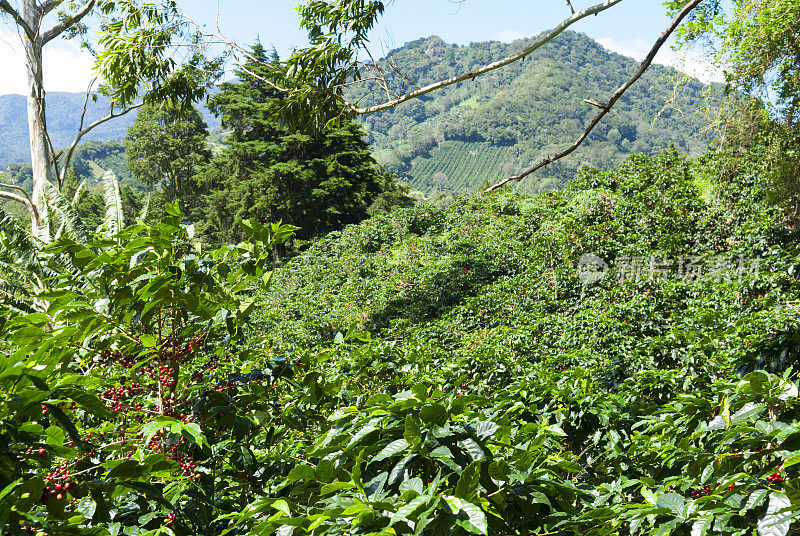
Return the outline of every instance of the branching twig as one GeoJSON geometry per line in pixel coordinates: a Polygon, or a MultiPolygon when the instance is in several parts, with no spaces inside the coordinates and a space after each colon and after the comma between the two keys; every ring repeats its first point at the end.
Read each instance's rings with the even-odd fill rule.
{"type": "Polygon", "coordinates": [[[57,37],[66,30],[72,27],[92,11],[96,4],[96,0],[88,0],[75,14],[64,18],[62,21],[43,34],[42,39],[43,44],[46,44],[53,39],[57,37]]]}
{"type": "Polygon", "coordinates": [[[689,13],[704,0],[691,0],[673,20],[668,28],[658,39],[648,54],[632,77],[618,88],[602,109],[594,118],[581,136],[567,149],[544,159],[532,167],[521,173],[502,180],[485,190],[485,192],[490,192],[512,181],[519,180],[549,164],[570,154],[582,144],[600,121],[611,109],[628,88],[632,86],[644,73],[649,67],[657,54],[666,41],[689,13]]]}
{"type": "Polygon", "coordinates": [[[16,201],[24,205],[30,214],[32,225],[40,225],[40,220],[38,210],[36,206],[34,205],[26,191],[22,188],[14,185],[0,184],[0,187],[3,187],[15,190],[20,192],[19,194],[6,191],[0,190],[0,198],[4,198],[16,201]]]}
{"type": "Polygon", "coordinates": [[[13,8],[7,0],[0,0],[0,11],[3,11],[10,15],[16,24],[22,28],[28,39],[33,43],[36,39],[36,33],[33,28],[30,27],[16,9],[13,8]]]}
{"type": "MultiPolygon", "coordinates": [[[[141,107],[144,103],[140,102],[132,105],[121,111],[115,113],[112,108],[109,114],[95,121],[86,127],[81,129],[65,152],[64,161],[61,168],[61,175],[59,179],[59,183],[63,182],[73,154],[84,135],[85,135],[98,126],[112,119],[123,116],[133,110],[141,107]]],[[[84,122],[82,117],[81,123],[84,122]]]]}

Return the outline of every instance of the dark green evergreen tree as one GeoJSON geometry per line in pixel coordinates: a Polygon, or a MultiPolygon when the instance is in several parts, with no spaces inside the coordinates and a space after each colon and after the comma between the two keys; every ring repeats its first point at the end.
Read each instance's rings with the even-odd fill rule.
{"type": "Polygon", "coordinates": [[[253,59],[237,72],[238,81],[220,84],[221,91],[210,99],[209,106],[214,113],[221,115],[223,127],[231,131],[226,147],[195,177],[205,193],[201,201],[208,239],[215,243],[239,240],[236,218],[255,218],[264,222],[282,221],[299,227],[298,238],[309,238],[364,219],[372,202],[388,189],[397,188],[373,159],[362,138],[364,134],[360,127],[348,120],[342,120],[339,126],[327,128],[315,135],[286,130],[275,120],[272,112],[281,96],[261,79],[272,62],[277,62],[277,55],[268,54],[259,43],[252,50],[253,59]]]}

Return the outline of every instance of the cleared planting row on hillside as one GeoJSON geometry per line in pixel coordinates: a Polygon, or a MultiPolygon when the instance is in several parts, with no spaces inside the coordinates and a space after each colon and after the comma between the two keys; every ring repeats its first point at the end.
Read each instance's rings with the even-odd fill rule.
{"type": "Polygon", "coordinates": [[[431,151],[428,156],[414,159],[409,173],[411,187],[424,192],[437,191],[457,194],[470,192],[475,189],[475,184],[481,184],[488,180],[497,180],[505,175],[504,167],[514,160],[507,147],[499,147],[483,142],[466,142],[454,140],[447,140],[431,151]]]}

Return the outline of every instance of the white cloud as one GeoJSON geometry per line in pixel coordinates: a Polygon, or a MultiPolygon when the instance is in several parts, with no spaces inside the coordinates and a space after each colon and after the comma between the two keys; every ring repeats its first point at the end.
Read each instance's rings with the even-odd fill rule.
{"type": "MultiPolygon", "coordinates": [[[[46,91],[56,91],[79,92],[85,91],[91,77],[93,59],[87,52],[80,49],[74,42],[55,41],[45,47],[44,56],[44,75],[46,91]]],[[[16,32],[0,27],[0,71],[3,75],[0,79],[0,94],[7,94],[12,93],[23,94],[27,92],[27,78],[21,38],[16,32]]]]}
{"type": "Polygon", "coordinates": [[[610,51],[638,60],[642,60],[645,56],[648,48],[648,44],[644,40],[640,38],[630,41],[623,42],[617,38],[613,37],[599,38],[597,40],[603,47],[610,51]]]}
{"type": "MultiPolygon", "coordinates": [[[[698,79],[703,82],[723,82],[723,76],[721,71],[703,59],[699,54],[690,52],[686,53],[673,51],[667,44],[660,50],[655,59],[654,63],[670,66],[678,70],[698,79]]],[[[639,61],[643,60],[654,44],[639,38],[627,41],[612,37],[596,39],[606,49],[629,57],[639,61]]]]}
{"type": "Polygon", "coordinates": [[[518,31],[510,28],[506,28],[496,33],[492,36],[492,39],[498,41],[507,43],[519,39],[526,37],[525,35],[518,31]]]}

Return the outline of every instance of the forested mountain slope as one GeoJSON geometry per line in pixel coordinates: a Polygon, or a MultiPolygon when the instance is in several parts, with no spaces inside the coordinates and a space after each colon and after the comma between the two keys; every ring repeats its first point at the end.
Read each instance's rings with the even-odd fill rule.
{"type": "MultiPolygon", "coordinates": [[[[573,143],[597,109],[582,102],[585,97],[603,101],[635,71],[636,61],[609,51],[584,34],[566,32],[525,59],[470,81],[454,85],[400,105],[390,110],[362,117],[371,136],[376,157],[415,189],[428,193],[461,193],[472,191],[488,180],[497,180],[573,143]]],[[[682,151],[696,156],[706,147],[704,111],[711,96],[702,83],[687,80],[675,70],[655,65],[631,88],[578,152],[558,163],[552,164],[522,185],[523,191],[538,191],[544,187],[562,186],[583,164],[611,170],[629,153],[659,151],[672,142],[682,151]]],[[[388,55],[394,67],[383,69],[393,87],[401,87],[400,72],[420,86],[468,71],[522,49],[531,40],[518,40],[511,43],[486,42],[460,46],[448,44],[435,36],[410,42],[388,55]]],[[[361,87],[350,93],[362,106],[379,102],[386,93],[361,87]]]]}

